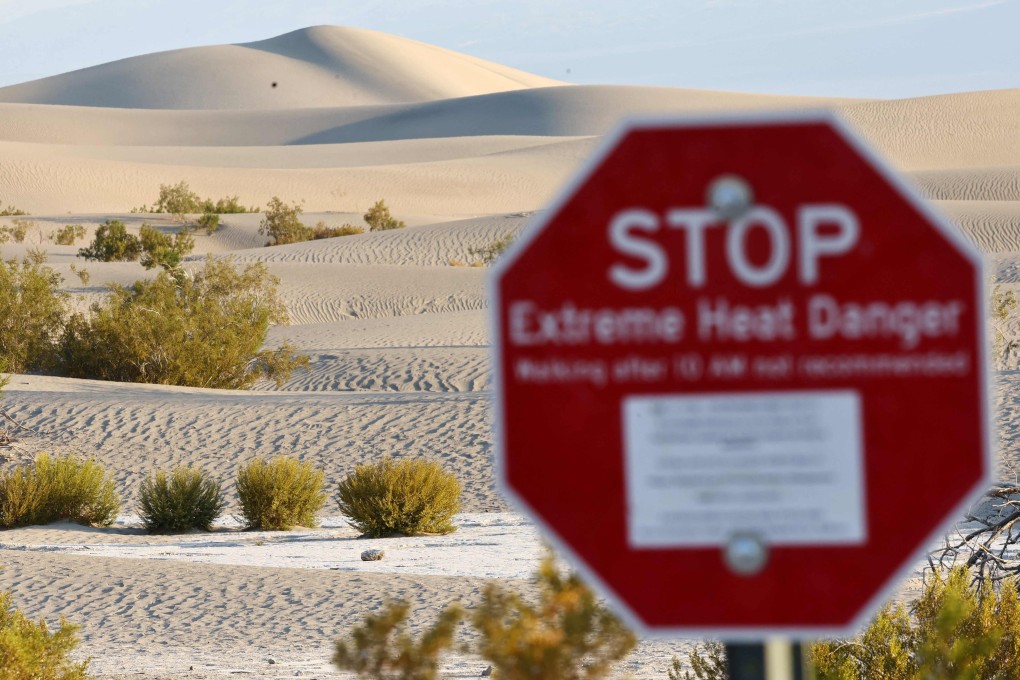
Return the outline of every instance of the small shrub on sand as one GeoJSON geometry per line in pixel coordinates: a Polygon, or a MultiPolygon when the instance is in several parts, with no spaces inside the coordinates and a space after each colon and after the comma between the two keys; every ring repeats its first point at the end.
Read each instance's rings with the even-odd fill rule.
{"type": "Polygon", "coordinates": [[[31,465],[11,469],[0,477],[0,528],[10,528],[34,524],[39,516],[46,491],[41,480],[31,465]]]}
{"type": "Polygon", "coordinates": [[[348,224],[335,227],[327,226],[324,221],[320,221],[313,227],[306,226],[299,218],[303,211],[302,207],[296,203],[288,205],[275,195],[268,203],[263,220],[260,223],[259,233],[273,238],[265,244],[272,246],[365,233],[363,228],[348,224]]]}
{"type": "Polygon", "coordinates": [[[29,230],[36,226],[33,221],[21,219],[14,219],[12,225],[0,228],[0,232],[4,237],[2,242],[12,239],[17,243],[23,243],[29,230]]]}
{"type": "Polygon", "coordinates": [[[76,241],[85,237],[86,231],[84,225],[74,225],[68,224],[54,232],[50,233],[49,238],[54,241],[57,245],[73,246],[76,241]]]}
{"type": "Polygon", "coordinates": [[[3,207],[2,202],[0,202],[0,217],[17,216],[25,216],[30,214],[12,205],[8,205],[7,207],[3,207]]]}
{"type": "Polygon", "coordinates": [[[259,233],[271,237],[273,241],[267,242],[267,246],[288,244],[311,240],[314,233],[313,229],[303,224],[299,217],[303,210],[297,203],[288,205],[275,195],[268,203],[264,216],[260,224],[259,233]]]}
{"type": "Polygon", "coordinates": [[[491,242],[484,246],[478,247],[472,247],[468,249],[470,259],[466,260],[462,260],[455,258],[448,261],[449,266],[478,268],[488,266],[494,263],[512,244],[514,240],[513,234],[507,234],[500,238],[491,242]]]}
{"type": "Polygon", "coordinates": [[[513,234],[505,234],[504,236],[481,247],[473,247],[468,250],[470,256],[474,257],[483,265],[490,265],[496,261],[512,244],[514,240],[513,234]]]}
{"type": "Polygon", "coordinates": [[[394,535],[440,534],[454,532],[456,528],[450,521],[459,510],[461,486],[453,474],[444,471],[438,463],[424,460],[404,459],[395,462],[387,458],[379,462],[357,465],[353,473],[339,483],[337,501],[341,511],[350,519],[351,524],[366,536],[375,537],[394,535]]]}
{"type": "Polygon", "coordinates": [[[182,261],[194,248],[194,240],[191,235],[183,231],[177,233],[172,236],[164,233],[147,224],[143,223],[140,229],[139,237],[143,253],[141,263],[147,270],[159,266],[169,271],[178,269],[182,261]]]}
{"type": "Polygon", "coordinates": [[[87,269],[83,268],[78,268],[76,264],[72,263],[70,266],[70,270],[78,277],[81,282],[82,286],[88,286],[90,279],[90,274],[87,269]]]}
{"type": "Polygon", "coordinates": [[[438,672],[441,654],[453,645],[456,627],[463,617],[463,611],[455,604],[442,611],[434,625],[415,640],[407,632],[400,632],[404,627],[411,607],[405,602],[389,603],[380,613],[367,615],[363,623],[351,629],[350,638],[337,641],[332,662],[341,670],[352,671],[362,678],[393,680],[434,680],[439,677],[438,672]]]}
{"type": "Polygon", "coordinates": [[[27,260],[20,263],[14,260],[0,262],[0,359],[6,360],[10,372],[47,369],[54,361],[59,336],[67,314],[67,295],[60,290],[62,282],[61,276],[49,267],[27,260]]]}
{"type": "Polygon", "coordinates": [[[185,221],[187,215],[200,212],[202,207],[202,202],[199,196],[191,190],[187,182],[182,180],[175,185],[160,185],[159,195],[154,207],[153,212],[170,214],[174,219],[180,222],[185,221]]]}
{"type": "Polygon", "coordinates": [[[323,491],[325,475],[310,462],[303,462],[284,456],[277,456],[271,460],[257,459],[241,468],[237,478],[237,489],[246,529],[288,530],[295,526],[313,527],[318,525],[316,515],[326,501],[326,495],[323,491]]]}
{"type": "Polygon", "coordinates": [[[183,180],[174,185],[160,185],[158,198],[152,206],[145,205],[131,209],[131,213],[164,213],[169,214],[177,221],[183,223],[187,221],[187,216],[191,214],[202,213],[224,214],[245,213],[249,212],[254,213],[260,210],[256,207],[246,207],[240,204],[238,196],[229,196],[221,198],[214,202],[211,198],[201,199],[199,195],[191,190],[189,184],[183,180]]]}
{"type": "Polygon", "coordinates": [[[363,234],[365,230],[361,227],[347,224],[335,227],[327,226],[322,220],[313,227],[312,238],[315,240],[345,236],[363,234]]]}
{"type": "Polygon", "coordinates": [[[31,247],[26,252],[24,259],[27,264],[37,266],[45,264],[48,258],[48,253],[46,250],[36,247],[31,247]]]}
{"type": "Polygon", "coordinates": [[[261,263],[249,265],[242,270],[235,269],[229,260],[209,260],[203,269],[189,276],[175,276],[164,270],[154,280],[140,281],[129,287],[113,286],[104,302],[93,304],[89,314],[73,314],[65,326],[60,347],[59,371],[70,377],[226,389],[247,388],[263,377],[283,384],[296,368],[307,365],[308,359],[285,343],[276,350],[262,349],[270,323],[287,323],[286,309],[278,293],[278,282],[261,263]]]}
{"type": "Polygon", "coordinates": [[[1018,300],[1014,291],[1004,289],[996,284],[992,291],[990,308],[989,321],[994,331],[993,346],[993,355],[997,368],[1004,369],[1010,368],[1010,358],[1020,346],[1020,340],[1011,329],[1013,317],[1018,307],[1018,300]]]}
{"type": "Polygon", "coordinates": [[[210,530],[212,524],[221,514],[225,505],[220,484],[206,475],[203,471],[191,468],[177,468],[169,475],[160,470],[143,481],[140,489],[139,514],[146,529],[151,532],[183,532],[193,529],[210,530]]]}
{"type": "Polygon", "coordinates": [[[235,195],[218,199],[215,203],[210,199],[206,199],[201,203],[202,212],[220,215],[225,214],[233,214],[254,213],[259,212],[259,208],[255,206],[246,207],[239,203],[239,197],[235,195]]]}
{"type": "Polygon", "coordinates": [[[391,214],[389,209],[384,200],[380,199],[364,214],[363,218],[370,228],[370,231],[379,231],[397,229],[407,227],[403,221],[395,219],[391,214]]]}
{"type": "Polygon", "coordinates": [[[962,566],[943,574],[936,573],[928,578],[921,596],[909,609],[903,605],[887,605],[857,638],[850,641],[820,641],[811,646],[810,657],[820,680],[862,680],[879,677],[898,678],[1015,678],[1020,664],[1020,599],[1015,578],[1004,579],[997,587],[974,580],[974,574],[962,566]]]}
{"type": "Polygon", "coordinates": [[[142,253],[142,245],[138,237],[128,233],[125,224],[118,220],[108,220],[99,226],[90,245],[79,250],[79,255],[85,259],[105,262],[118,261],[133,261],[138,260],[142,253]]]}
{"type": "MultiPolygon", "coordinates": [[[[470,613],[470,622],[478,635],[473,650],[493,664],[493,677],[502,680],[595,680],[609,676],[614,664],[625,657],[636,645],[636,638],[575,574],[561,575],[551,555],[544,559],[537,574],[538,590],[534,604],[527,602],[518,594],[495,582],[486,587],[479,607],[470,613]]],[[[464,614],[455,603],[441,612],[435,624],[417,642],[404,633],[394,638],[396,632],[405,625],[410,606],[404,601],[389,604],[380,613],[367,615],[363,623],[353,628],[348,638],[337,642],[333,661],[341,670],[356,671],[360,677],[408,680],[431,680],[436,677],[440,654],[453,646],[454,630],[464,614]]]]}
{"type": "Polygon", "coordinates": [[[730,676],[724,643],[716,641],[697,642],[694,647],[688,654],[688,660],[694,675],[683,669],[679,659],[674,656],[671,661],[671,667],[668,671],[668,680],[728,680],[730,676]]]}
{"type": "Polygon", "coordinates": [[[11,594],[3,591],[0,595],[0,677],[4,680],[86,680],[89,661],[73,662],[68,657],[78,643],[78,627],[70,624],[62,617],[59,629],[51,633],[44,622],[33,622],[13,606],[11,594]]]}
{"type": "Polygon", "coordinates": [[[479,635],[479,654],[491,662],[501,680],[590,680],[607,677],[613,664],[626,656],[636,644],[636,638],[608,608],[599,603],[595,595],[575,574],[561,575],[550,554],[543,560],[538,573],[539,598],[535,604],[528,603],[518,594],[495,582],[485,588],[481,604],[472,614],[472,622],[479,635]]]}
{"type": "Polygon", "coordinates": [[[46,490],[40,512],[45,521],[69,520],[83,525],[108,526],[115,520],[120,508],[120,499],[115,490],[114,482],[101,465],[92,460],[80,460],[71,454],[57,459],[42,453],[35,462],[35,468],[46,490]]]}
{"type": "Polygon", "coordinates": [[[212,235],[218,230],[220,223],[220,217],[218,213],[206,212],[196,221],[195,228],[204,230],[207,235],[212,235]]]}
{"type": "Polygon", "coordinates": [[[97,462],[80,459],[72,455],[54,459],[44,452],[31,464],[12,469],[0,478],[0,525],[7,528],[32,524],[45,524],[61,520],[69,520],[83,525],[108,526],[115,520],[120,508],[120,500],[115,490],[113,480],[97,462]]]}

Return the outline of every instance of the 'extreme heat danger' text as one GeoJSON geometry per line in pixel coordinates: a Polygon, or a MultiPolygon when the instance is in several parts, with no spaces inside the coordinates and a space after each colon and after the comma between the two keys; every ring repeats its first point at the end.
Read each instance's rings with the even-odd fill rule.
{"type": "Polygon", "coordinates": [[[819,293],[809,296],[798,305],[788,298],[778,298],[774,303],[761,305],[733,304],[723,297],[700,296],[691,306],[595,308],[582,307],[568,301],[550,309],[528,300],[513,301],[508,307],[507,329],[509,342],[517,347],[647,345],[677,345],[692,341],[703,343],[739,343],[792,341],[805,335],[812,340],[890,340],[903,350],[914,350],[925,340],[954,338],[961,333],[961,317],[967,307],[962,300],[880,301],[865,302],[842,300],[832,295],[819,293]]]}

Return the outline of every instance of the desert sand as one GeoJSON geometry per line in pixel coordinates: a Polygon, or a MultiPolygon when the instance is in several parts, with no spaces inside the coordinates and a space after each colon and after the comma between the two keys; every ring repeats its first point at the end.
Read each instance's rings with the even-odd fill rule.
{"type": "MultiPolygon", "coordinates": [[[[485,269],[449,265],[497,238],[520,233],[621,116],[831,106],[857,128],[989,255],[996,281],[1020,289],[1020,89],[891,101],[859,101],[642,87],[568,85],[395,36],[352,28],[317,27],[254,43],[149,54],[0,90],[0,201],[31,211],[34,225],[24,243],[1,246],[5,258],[42,246],[79,306],[100,298],[109,282],[125,284],[150,275],[138,263],[86,263],[76,255],[101,221],[120,218],[135,232],[144,221],[169,230],[178,227],[168,216],[129,212],[156,199],[160,185],[184,180],[203,197],[238,195],[244,205],[264,205],[271,196],[303,202],[306,223],[361,224],[361,214],[380,197],[409,228],[268,248],[258,233],[259,214],[225,215],[216,235],[198,234],[190,266],[199,266],[206,254],[265,264],[280,278],[292,325],[271,329],[268,345],[288,339],[311,357],[311,367],[280,388],[264,383],[249,391],[205,390],[14,375],[3,400],[11,415],[34,430],[2,453],[8,466],[28,461],[39,451],[75,449],[98,460],[114,473],[127,513],[133,513],[140,481],[154,469],[195,464],[230,482],[240,465],[257,456],[291,454],[322,466],[332,485],[356,464],[389,455],[429,455],[443,462],[464,483],[463,512],[489,514],[520,541],[507,549],[519,560],[512,575],[475,570],[472,554],[452,560],[440,545],[410,561],[401,573],[331,567],[347,544],[331,543],[335,526],[291,539],[323,542],[321,560],[289,566],[285,547],[267,559],[202,561],[179,540],[170,545],[142,534],[130,517],[102,532],[64,524],[0,533],[0,588],[10,589],[19,608],[54,623],[62,614],[83,627],[80,654],[90,656],[99,677],[335,676],[328,662],[333,640],[391,596],[411,599],[416,627],[449,602],[474,603],[489,577],[520,584],[541,550],[531,527],[506,519],[512,510],[494,487],[485,269]],[[86,241],[57,247],[46,236],[66,223],[86,226],[86,241]],[[90,271],[87,286],[70,270],[73,263],[90,271]]],[[[997,380],[1004,477],[1020,469],[1016,430],[1020,374],[1005,371],[997,380]]],[[[681,642],[644,642],[619,670],[638,678],[664,677],[671,655],[686,649],[681,642]]],[[[448,677],[476,677],[486,665],[476,657],[452,656],[448,677]]],[[[227,523],[215,533],[216,541],[252,542],[227,523]]],[[[238,509],[231,483],[229,513],[238,509]]]]}

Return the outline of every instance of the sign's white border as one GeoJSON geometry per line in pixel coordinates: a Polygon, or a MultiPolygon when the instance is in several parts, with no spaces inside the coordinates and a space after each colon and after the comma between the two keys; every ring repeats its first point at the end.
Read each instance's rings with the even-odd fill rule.
{"type": "Polygon", "coordinates": [[[992,395],[989,390],[989,372],[985,314],[976,314],[979,343],[978,372],[985,398],[981,405],[984,469],[981,478],[930,535],[910,552],[908,557],[850,622],[843,626],[829,627],[798,626],[700,627],[659,627],[646,625],[629,606],[542,518],[531,506],[510,487],[505,476],[506,454],[501,372],[501,337],[499,283],[505,273],[618,145],[630,131],[651,128],[760,126],[820,123],[829,125],[890,185],[916,210],[935,226],[944,238],[974,266],[977,310],[987,310],[989,305],[982,254],[970,243],[882,158],[842,119],[830,110],[815,110],[666,117],[634,117],[626,119],[601,141],[597,149],[544,211],[540,213],[495,265],[488,278],[490,341],[492,345],[496,476],[497,488],[541,529],[545,536],[611,604],[630,627],[643,636],[655,638],[674,638],[711,637],[736,641],[756,641],[775,636],[798,638],[840,637],[854,634],[866,624],[881,605],[895,594],[900,583],[990,486],[993,461],[992,395]]]}

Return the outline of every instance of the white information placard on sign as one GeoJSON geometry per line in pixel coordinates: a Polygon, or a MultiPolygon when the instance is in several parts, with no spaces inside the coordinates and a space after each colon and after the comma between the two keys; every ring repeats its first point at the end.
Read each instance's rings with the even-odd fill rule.
{"type": "Polygon", "coordinates": [[[862,419],[859,395],[852,391],[775,392],[638,396],[625,397],[622,406],[628,510],[628,536],[631,547],[652,549],[679,546],[716,546],[725,544],[736,534],[753,534],[770,545],[797,544],[859,544],[866,539],[867,527],[863,481],[862,419]]]}

